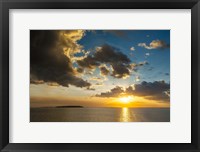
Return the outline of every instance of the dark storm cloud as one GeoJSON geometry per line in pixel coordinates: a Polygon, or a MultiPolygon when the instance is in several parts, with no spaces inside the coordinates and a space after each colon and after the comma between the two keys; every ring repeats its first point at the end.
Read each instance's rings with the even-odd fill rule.
{"type": "Polygon", "coordinates": [[[82,68],[77,68],[77,72],[79,73],[83,73],[84,71],[84,69],[82,68]]]}
{"type": "Polygon", "coordinates": [[[91,84],[76,76],[70,59],[65,53],[71,54],[70,53],[70,51],[76,51],[77,48],[78,50],[78,45],[76,44],[76,40],[80,39],[83,34],[81,31],[67,31],[45,30],[31,30],[30,33],[30,66],[31,78],[30,82],[35,84],[35,82],[43,82],[48,84],[49,83],[56,83],[60,85],[68,87],[69,85],[73,85],[79,87],[87,87],[91,85],[91,84]],[[68,52],[64,52],[64,47],[67,51],[68,52]]]}
{"type": "Polygon", "coordinates": [[[100,68],[100,72],[102,76],[106,76],[110,73],[109,69],[105,66],[101,66],[100,68]]]}
{"type": "Polygon", "coordinates": [[[80,67],[85,68],[92,69],[97,68],[95,67],[100,65],[100,64],[97,60],[96,61],[94,57],[89,55],[90,56],[88,56],[82,60],[78,60],[77,62],[80,67]]]}
{"type": "Polygon", "coordinates": [[[114,63],[113,65],[112,63],[113,73],[110,75],[116,78],[127,78],[130,74],[130,70],[129,72],[128,66],[121,63],[114,63]]]}
{"type": "Polygon", "coordinates": [[[121,94],[125,94],[130,95],[143,97],[150,100],[168,101],[169,101],[170,97],[170,84],[163,82],[165,81],[161,81],[147,82],[143,81],[143,82],[139,84],[135,84],[134,87],[134,88],[131,86],[127,87],[124,91],[123,88],[118,86],[114,88],[107,92],[96,95],[98,97],[116,97],[120,95],[121,94]]]}
{"type": "Polygon", "coordinates": [[[169,96],[170,84],[169,84],[164,81],[160,81],[148,82],[144,81],[140,84],[135,84],[134,86],[134,90],[132,87],[128,87],[126,90],[126,93],[136,95],[134,96],[139,96],[143,97],[147,99],[156,100],[169,101],[169,96]]]}
{"type": "Polygon", "coordinates": [[[116,97],[123,93],[124,91],[122,87],[116,86],[116,87],[107,92],[95,95],[97,96],[95,97],[116,97]]]}
{"type": "Polygon", "coordinates": [[[116,48],[107,44],[105,44],[101,47],[100,48],[100,49],[95,52],[94,57],[97,61],[104,63],[114,63],[119,62],[127,64],[130,63],[130,59],[124,54],[121,52],[118,51],[120,50],[116,48]]]}
{"type": "MultiPolygon", "coordinates": [[[[102,45],[104,46],[99,47],[93,55],[89,55],[85,58],[82,60],[77,61],[77,62],[80,67],[92,69],[98,67],[96,66],[100,66],[102,64],[109,64],[112,66],[113,70],[112,76],[118,78],[122,78],[125,76],[130,75],[129,69],[127,68],[131,67],[129,65],[131,61],[127,56],[118,50],[118,49],[107,44],[102,45]]],[[[103,70],[105,71],[105,67],[103,70]]],[[[108,71],[106,73],[104,73],[105,75],[108,71]]]]}

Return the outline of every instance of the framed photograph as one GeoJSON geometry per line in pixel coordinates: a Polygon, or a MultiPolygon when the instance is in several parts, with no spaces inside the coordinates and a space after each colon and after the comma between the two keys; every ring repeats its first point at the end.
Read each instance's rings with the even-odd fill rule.
{"type": "Polygon", "coordinates": [[[101,0],[93,1],[82,0],[78,1],[62,0],[58,1],[52,0],[1,0],[1,17],[0,23],[1,27],[0,60],[0,79],[1,89],[0,93],[1,111],[1,134],[0,147],[2,151],[116,151],[181,151],[200,152],[200,106],[198,94],[199,82],[199,39],[200,33],[199,26],[200,4],[198,0],[191,1],[187,0],[174,1],[164,0],[153,0],[149,1],[143,0],[111,0],[105,1],[101,0]]]}

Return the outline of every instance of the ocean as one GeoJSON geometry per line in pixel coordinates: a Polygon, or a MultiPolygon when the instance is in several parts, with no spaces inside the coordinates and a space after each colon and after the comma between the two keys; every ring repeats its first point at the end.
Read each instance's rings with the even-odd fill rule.
{"type": "Polygon", "coordinates": [[[30,111],[30,122],[170,122],[170,108],[31,108],[30,111]]]}

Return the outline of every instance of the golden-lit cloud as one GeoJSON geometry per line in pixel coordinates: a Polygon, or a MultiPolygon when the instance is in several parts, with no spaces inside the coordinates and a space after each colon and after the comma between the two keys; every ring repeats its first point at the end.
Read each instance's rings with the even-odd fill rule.
{"type": "Polygon", "coordinates": [[[108,67],[106,65],[102,65],[98,68],[100,68],[100,74],[101,76],[105,76],[109,75],[110,71],[108,67]]]}
{"type": "Polygon", "coordinates": [[[96,76],[92,77],[91,76],[90,80],[95,81],[100,81],[100,82],[104,81],[104,78],[98,77],[94,77],[96,76]]]}
{"type": "Polygon", "coordinates": [[[112,97],[118,97],[124,93],[124,89],[122,87],[118,86],[116,86],[116,87],[112,89],[109,91],[101,93],[96,95],[96,97],[107,97],[105,98],[112,97]]]}
{"type": "Polygon", "coordinates": [[[166,44],[164,41],[160,40],[154,40],[148,45],[145,43],[139,43],[138,46],[143,47],[147,49],[160,49],[169,48],[169,44],[166,44]]]}
{"type": "Polygon", "coordinates": [[[130,48],[131,51],[135,51],[135,48],[133,47],[130,48]]]}
{"type": "Polygon", "coordinates": [[[136,82],[139,82],[140,81],[140,77],[138,76],[136,76],[135,79],[136,82]]]}
{"type": "Polygon", "coordinates": [[[106,98],[113,97],[118,97],[122,95],[128,96],[130,95],[142,97],[146,99],[153,100],[163,101],[167,101],[169,102],[170,97],[170,93],[169,88],[170,90],[170,84],[166,83],[165,81],[161,81],[147,82],[144,81],[139,84],[134,84],[134,86],[130,86],[124,89],[123,87],[117,86],[109,91],[100,93],[100,94],[95,95],[98,97],[108,97],[106,98]]]}

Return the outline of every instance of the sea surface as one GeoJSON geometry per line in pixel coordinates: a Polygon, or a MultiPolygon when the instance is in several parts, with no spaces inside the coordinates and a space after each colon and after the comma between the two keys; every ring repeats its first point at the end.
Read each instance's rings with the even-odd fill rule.
{"type": "Polygon", "coordinates": [[[169,122],[170,120],[170,108],[31,108],[30,111],[30,122],[169,122]]]}

